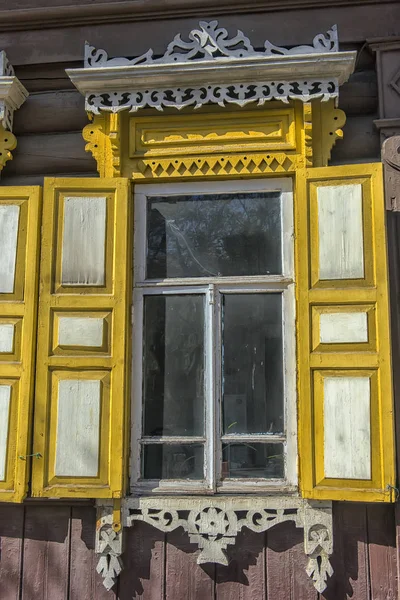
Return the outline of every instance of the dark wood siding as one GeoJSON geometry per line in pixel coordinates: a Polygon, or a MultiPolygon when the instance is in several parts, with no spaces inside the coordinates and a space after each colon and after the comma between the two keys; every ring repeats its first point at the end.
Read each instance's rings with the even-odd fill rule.
{"type": "Polygon", "coordinates": [[[284,523],[263,534],[244,531],[238,537],[235,545],[229,548],[230,566],[211,565],[197,565],[198,548],[190,543],[187,535],[177,531],[166,535],[144,523],[136,523],[132,529],[126,530],[126,545],[123,557],[124,569],[115,589],[107,593],[95,571],[96,559],[94,552],[95,509],[89,505],[28,502],[22,506],[3,505],[0,509],[0,600],[301,600],[394,600],[398,598],[397,573],[399,558],[396,543],[400,530],[400,510],[390,505],[334,504],[334,553],[332,559],[334,574],[325,593],[319,596],[305,572],[306,560],[303,549],[303,533],[291,523],[284,523]]]}

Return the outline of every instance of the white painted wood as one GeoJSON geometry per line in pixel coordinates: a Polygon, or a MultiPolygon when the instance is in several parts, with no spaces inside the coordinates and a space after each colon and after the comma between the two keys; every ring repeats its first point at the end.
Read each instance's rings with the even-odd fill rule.
{"type": "Polygon", "coordinates": [[[4,323],[6,324],[0,324],[0,353],[10,353],[13,351],[14,341],[14,324],[4,323]]]}
{"type": "Polygon", "coordinates": [[[366,312],[337,312],[335,313],[322,313],[320,316],[320,343],[357,343],[368,342],[368,320],[366,312]]]}
{"type": "Polygon", "coordinates": [[[97,286],[104,285],[105,281],[106,222],[106,197],[65,197],[64,202],[64,224],[62,250],[62,271],[61,282],[65,285],[90,285],[97,286]]]}
{"type": "Polygon", "coordinates": [[[0,293],[13,293],[15,281],[15,274],[17,250],[18,229],[20,209],[19,205],[3,204],[0,207],[0,293]]]}
{"type": "Polygon", "coordinates": [[[85,477],[97,477],[99,468],[100,413],[101,395],[101,382],[97,380],[76,380],[64,379],[59,381],[58,392],[58,407],[55,476],[85,477]]]}
{"type": "Polygon", "coordinates": [[[320,186],[317,193],[318,205],[319,251],[319,276],[321,280],[346,279],[364,278],[364,251],[362,205],[362,184],[351,184],[349,185],[327,186],[320,186]]]}
{"type": "Polygon", "coordinates": [[[371,437],[370,414],[370,377],[325,377],[324,382],[324,469],[326,478],[335,478],[371,480],[371,437]]]}
{"type": "Polygon", "coordinates": [[[6,477],[6,466],[7,456],[8,436],[10,408],[11,394],[11,385],[0,385],[0,481],[4,481],[6,477]]]}
{"type": "Polygon", "coordinates": [[[100,347],[102,346],[103,340],[103,318],[83,317],[60,317],[58,325],[58,344],[64,346],[100,347]]]}

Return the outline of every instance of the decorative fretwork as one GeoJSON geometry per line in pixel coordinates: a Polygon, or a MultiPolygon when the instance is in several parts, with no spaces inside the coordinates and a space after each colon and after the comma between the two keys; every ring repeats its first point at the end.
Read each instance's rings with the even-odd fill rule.
{"type": "Polygon", "coordinates": [[[141,56],[132,59],[124,58],[117,58],[109,59],[105,51],[86,44],[85,49],[85,67],[108,67],[130,65],[181,63],[188,61],[196,61],[217,60],[221,58],[245,58],[257,56],[296,55],[304,54],[338,52],[338,44],[337,25],[334,25],[325,35],[319,34],[314,37],[313,44],[300,46],[289,49],[273,45],[270,41],[265,41],[263,51],[256,51],[247,37],[239,29],[235,36],[230,39],[227,29],[218,26],[218,21],[214,20],[210,22],[200,21],[199,28],[191,31],[188,35],[189,41],[182,40],[181,34],[177,34],[172,42],[168,45],[164,56],[154,58],[154,53],[151,49],[141,56]]]}
{"type": "Polygon", "coordinates": [[[134,112],[143,107],[155,108],[160,111],[172,107],[179,109],[190,107],[198,108],[206,104],[234,104],[241,106],[251,103],[263,104],[271,99],[286,102],[293,99],[305,102],[318,98],[324,101],[337,98],[339,85],[347,80],[354,67],[355,52],[339,52],[337,29],[335,25],[325,34],[316,35],[312,44],[286,49],[265,41],[263,50],[255,50],[249,39],[240,30],[231,38],[227,30],[219,26],[217,21],[206,22],[202,21],[197,29],[193,29],[188,35],[188,41],[183,40],[180,34],[176,35],[162,56],[156,58],[152,49],[136,58],[109,58],[105,50],[86,44],[84,68],[66,70],[72,81],[85,97],[87,111],[97,114],[101,111],[116,112],[127,110],[134,112]]]}
{"type": "MultiPolygon", "coordinates": [[[[309,559],[306,570],[317,590],[322,593],[326,588],[328,578],[334,573],[329,561],[333,548],[332,515],[331,502],[309,502],[298,498],[280,497],[239,497],[190,497],[128,498],[122,501],[122,525],[129,528],[137,521],[143,521],[168,534],[181,526],[188,533],[191,543],[197,544],[200,550],[197,560],[199,564],[212,562],[224,565],[229,564],[228,546],[235,544],[238,533],[245,528],[257,533],[262,533],[275,526],[287,521],[293,521],[296,527],[304,529],[304,550],[309,559]]],[[[96,543],[96,551],[101,554],[97,570],[104,576],[104,585],[110,590],[121,569],[119,557],[122,552],[122,534],[113,529],[113,507],[101,505],[98,509],[99,515],[96,543]]]]}
{"type": "Polygon", "coordinates": [[[122,542],[123,540],[121,528],[117,532],[113,526],[113,506],[105,504],[98,507],[97,511],[96,538],[95,550],[99,557],[98,563],[96,569],[99,574],[103,577],[103,583],[107,590],[111,589],[122,569],[122,561],[120,557],[123,551],[122,542]]]}
{"type": "Polygon", "coordinates": [[[400,135],[390,137],[384,141],[382,148],[382,158],[384,166],[385,176],[385,186],[386,208],[395,212],[400,212],[400,135]]]}
{"type": "Polygon", "coordinates": [[[140,159],[135,161],[135,167],[132,175],[134,179],[144,178],[153,179],[188,177],[219,176],[223,177],[230,176],[257,175],[267,173],[284,173],[293,172],[295,168],[295,158],[284,153],[258,154],[247,153],[238,155],[232,154],[188,157],[184,158],[174,157],[168,158],[140,159]]]}
{"type": "Polygon", "coordinates": [[[343,133],[342,128],[346,121],[346,117],[345,112],[337,108],[336,109],[333,100],[326,103],[313,103],[312,116],[313,146],[313,166],[327,166],[330,158],[332,149],[336,141],[343,138],[343,133]]]}

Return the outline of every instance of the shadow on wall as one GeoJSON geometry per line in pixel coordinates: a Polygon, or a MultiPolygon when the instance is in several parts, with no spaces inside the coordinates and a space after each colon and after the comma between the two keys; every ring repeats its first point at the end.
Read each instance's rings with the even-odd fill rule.
{"type": "Polygon", "coordinates": [[[95,512],[93,506],[27,502],[22,506],[0,505],[0,600],[10,600],[21,596],[27,600],[145,600],[227,600],[263,600],[267,598],[274,600],[385,600],[397,598],[396,532],[395,511],[400,525],[400,510],[392,505],[370,505],[351,503],[334,503],[334,553],[331,560],[334,573],[324,594],[319,596],[306,573],[307,560],[303,548],[303,530],[294,528],[294,522],[283,523],[260,535],[245,529],[239,534],[234,545],[228,547],[229,566],[209,564],[197,565],[198,549],[181,529],[166,535],[147,524],[138,522],[125,533],[124,568],[116,586],[109,593],[103,588],[101,577],[94,572],[97,561],[94,550],[95,512]]]}

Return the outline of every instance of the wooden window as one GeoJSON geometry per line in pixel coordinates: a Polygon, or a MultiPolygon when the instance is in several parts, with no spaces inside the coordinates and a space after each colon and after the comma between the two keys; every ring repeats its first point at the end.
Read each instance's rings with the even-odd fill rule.
{"type": "Polygon", "coordinates": [[[133,465],[132,489],[239,491],[245,489],[292,489],[296,484],[296,420],[293,249],[293,220],[292,185],[289,179],[198,184],[139,185],[135,187],[135,256],[133,414],[134,429],[132,439],[133,465]]]}

